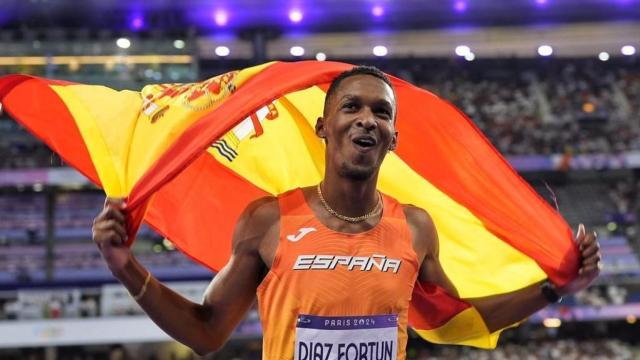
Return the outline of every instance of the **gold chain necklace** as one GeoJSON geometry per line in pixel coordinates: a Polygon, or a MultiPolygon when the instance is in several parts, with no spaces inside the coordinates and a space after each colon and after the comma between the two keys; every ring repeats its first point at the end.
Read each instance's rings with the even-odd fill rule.
{"type": "Polygon", "coordinates": [[[321,188],[321,182],[317,186],[317,192],[320,200],[326,210],[332,215],[344,221],[355,223],[361,222],[367,219],[372,217],[378,213],[378,210],[382,208],[382,201],[380,193],[378,191],[378,201],[374,208],[369,212],[363,215],[355,217],[351,217],[343,215],[338,213],[330,207],[324,198],[321,188]]]}

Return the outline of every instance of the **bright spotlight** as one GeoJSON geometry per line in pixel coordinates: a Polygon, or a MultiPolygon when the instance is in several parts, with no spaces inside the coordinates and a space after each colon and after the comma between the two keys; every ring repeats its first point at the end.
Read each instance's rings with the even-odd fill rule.
{"type": "Polygon", "coordinates": [[[380,17],[384,15],[384,9],[383,7],[379,5],[374,5],[371,11],[373,16],[376,17],[380,17]]]}
{"type": "Polygon", "coordinates": [[[536,3],[539,5],[545,5],[547,4],[547,0],[536,0],[536,3]]]}
{"type": "Polygon", "coordinates": [[[548,328],[556,328],[560,327],[562,323],[561,319],[557,318],[547,318],[543,320],[543,325],[548,328]]]}
{"type": "Polygon", "coordinates": [[[173,42],[173,46],[177,49],[184,49],[185,45],[185,41],[178,39],[173,42]]]}
{"type": "Polygon", "coordinates": [[[217,10],[214,14],[214,21],[217,25],[221,27],[226,25],[228,21],[228,15],[226,11],[222,10],[217,10]]]}
{"type": "Polygon", "coordinates": [[[230,53],[230,49],[226,46],[217,46],[214,51],[217,56],[224,57],[228,56],[230,53]]]}
{"type": "Polygon", "coordinates": [[[465,12],[467,8],[467,4],[465,1],[459,0],[454,3],[454,7],[455,11],[460,13],[465,12]]]}
{"type": "Polygon", "coordinates": [[[605,52],[600,52],[598,55],[599,60],[603,61],[607,61],[611,58],[610,57],[609,53],[605,52]]]}
{"type": "Polygon", "coordinates": [[[317,61],[325,61],[327,57],[325,53],[322,52],[318,52],[315,57],[317,61]]]}
{"type": "Polygon", "coordinates": [[[305,51],[303,47],[301,46],[292,46],[290,49],[290,54],[293,56],[299,57],[304,55],[305,51]]]}
{"type": "Polygon", "coordinates": [[[116,40],[116,44],[119,48],[126,49],[130,48],[131,44],[131,41],[127,38],[120,38],[116,40]]]}
{"type": "Polygon", "coordinates": [[[289,13],[289,17],[290,21],[294,23],[298,23],[302,21],[303,17],[303,13],[298,9],[292,9],[289,13]]]}
{"type": "Polygon", "coordinates": [[[464,55],[465,60],[471,62],[469,61],[474,61],[475,59],[475,54],[471,52],[468,52],[468,53],[464,55]]]}
{"type": "Polygon", "coordinates": [[[543,45],[539,46],[537,51],[540,56],[545,56],[543,57],[549,56],[553,54],[553,48],[549,45],[543,45]]]}
{"type": "Polygon", "coordinates": [[[471,50],[469,46],[464,45],[460,45],[456,47],[455,50],[456,55],[461,56],[466,56],[469,52],[470,54],[471,50]]]}
{"type": "Polygon", "coordinates": [[[628,45],[626,45],[621,48],[621,53],[626,56],[631,56],[635,54],[636,53],[636,49],[634,46],[628,45]]]}
{"type": "Polygon", "coordinates": [[[386,46],[380,45],[378,45],[373,48],[373,55],[378,56],[380,57],[385,56],[388,54],[388,50],[386,46]]]}

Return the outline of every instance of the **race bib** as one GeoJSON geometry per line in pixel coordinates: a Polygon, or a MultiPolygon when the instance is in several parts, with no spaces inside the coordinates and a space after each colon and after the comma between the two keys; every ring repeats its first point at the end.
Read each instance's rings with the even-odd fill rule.
{"type": "Polygon", "coordinates": [[[299,315],[297,322],[294,360],[396,360],[398,351],[398,315],[354,316],[331,317],[308,315],[299,315]]]}

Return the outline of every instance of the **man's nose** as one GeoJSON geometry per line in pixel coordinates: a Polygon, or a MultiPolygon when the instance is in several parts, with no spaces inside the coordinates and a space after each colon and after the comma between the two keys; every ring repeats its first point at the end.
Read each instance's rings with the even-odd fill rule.
{"type": "Polygon", "coordinates": [[[356,123],[357,126],[365,128],[366,130],[370,130],[374,129],[377,125],[376,119],[375,118],[375,114],[368,108],[364,108],[356,123]]]}

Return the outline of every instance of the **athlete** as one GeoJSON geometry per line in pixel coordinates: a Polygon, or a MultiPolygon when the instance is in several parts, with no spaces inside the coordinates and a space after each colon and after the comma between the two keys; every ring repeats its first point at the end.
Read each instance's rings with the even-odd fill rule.
{"type": "MultiPolygon", "coordinates": [[[[251,306],[257,296],[264,335],[263,359],[405,359],[408,307],[415,281],[434,283],[455,296],[457,292],[439,263],[437,231],[428,213],[421,208],[402,204],[376,190],[378,174],[385,155],[396,147],[399,134],[395,131],[396,101],[392,84],[380,70],[369,67],[356,67],[336,77],[327,93],[323,115],[316,123],[316,134],[326,142],[325,177],[317,186],[294,190],[280,196],[259,199],[248,206],[239,219],[233,235],[231,256],[227,264],[215,277],[206,291],[202,304],[189,301],[157,281],[135,258],[126,244],[124,204],[117,199],[107,199],[106,206],[93,223],[93,237],[113,275],[122,282],[152,320],[172,337],[202,354],[219,350],[251,306]]],[[[600,255],[596,235],[580,225],[576,238],[581,251],[581,266],[578,277],[566,286],[556,287],[547,281],[510,293],[468,300],[478,311],[491,333],[516,323],[561,297],[586,288],[599,274],[600,255]]]]}

